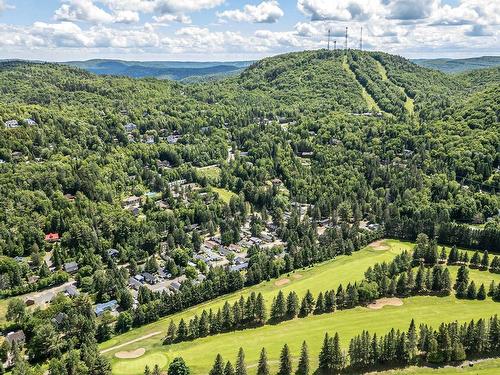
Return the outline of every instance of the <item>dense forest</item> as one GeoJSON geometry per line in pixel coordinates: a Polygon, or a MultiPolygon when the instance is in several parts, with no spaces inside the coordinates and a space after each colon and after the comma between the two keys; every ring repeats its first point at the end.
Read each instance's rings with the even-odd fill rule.
{"type": "MultiPolygon", "coordinates": [[[[424,235],[433,243],[461,246],[495,254],[500,248],[500,67],[451,75],[418,66],[403,58],[377,52],[319,50],[288,54],[257,61],[237,76],[211,82],[186,84],[165,80],[99,76],[68,66],[5,61],[0,68],[0,297],[10,298],[8,330],[23,329],[29,359],[33,364],[58,356],[51,364],[51,375],[63,374],[64,361],[80,361],[97,374],[107,374],[110,366],[95,352],[96,342],[106,340],[115,331],[120,333],[200,302],[342,254],[350,254],[376,239],[386,237],[414,240],[424,235]],[[82,296],[54,299],[48,309],[27,312],[22,299],[11,298],[31,292],[64,285],[72,281],[82,296]],[[174,293],[148,288],[145,283],[134,291],[132,278],[142,275],[181,283],[174,293]],[[121,311],[116,319],[97,320],[92,312],[97,304],[116,303],[121,311]],[[64,325],[44,324],[64,312],[69,318],[64,325]],[[88,317],[87,335],[77,334],[88,317]],[[67,343],[58,342],[59,334],[71,338],[67,343]],[[54,351],[42,351],[49,339],[54,351]],[[268,236],[269,246],[261,246],[268,236]]],[[[368,293],[364,288],[371,283],[380,295],[398,294],[399,272],[385,275],[383,288],[378,275],[368,274],[365,284],[348,286],[352,293],[368,293]]],[[[2,351],[4,358],[20,358],[16,345],[2,351]]],[[[449,274],[444,285],[429,291],[450,293],[449,274]]],[[[251,317],[244,324],[262,324],[267,319],[251,317]]],[[[402,286],[404,294],[423,292],[402,286]]],[[[491,270],[497,273],[498,261],[496,257],[491,270]]],[[[352,306],[374,299],[372,295],[352,306]]]]}

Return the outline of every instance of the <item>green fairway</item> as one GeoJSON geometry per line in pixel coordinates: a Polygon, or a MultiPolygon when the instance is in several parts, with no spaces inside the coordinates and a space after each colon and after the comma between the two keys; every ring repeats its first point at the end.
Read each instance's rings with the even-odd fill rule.
{"type": "Polygon", "coordinates": [[[487,359],[473,364],[473,366],[469,366],[467,361],[463,364],[456,367],[448,366],[440,368],[432,368],[412,367],[402,370],[395,370],[383,372],[379,374],[390,375],[421,375],[427,374],[446,375],[457,374],[492,375],[498,375],[500,372],[500,359],[487,359]]]}
{"type": "MultiPolygon", "coordinates": [[[[345,283],[362,279],[364,271],[372,264],[391,259],[404,249],[410,249],[413,244],[387,240],[390,250],[375,250],[368,247],[350,256],[343,256],[308,269],[280,278],[290,280],[281,286],[276,286],[276,279],[212,301],[117,337],[101,345],[101,349],[111,349],[107,354],[112,361],[114,375],[138,375],[137,369],[144,365],[145,360],[150,361],[150,355],[155,354],[156,362],[150,363],[164,366],[176,356],[182,356],[190,366],[195,374],[207,373],[217,353],[221,353],[226,360],[234,360],[239,346],[244,347],[249,368],[255,367],[261,347],[267,347],[271,366],[275,371],[280,349],[284,343],[288,343],[294,355],[298,356],[299,348],[302,340],[307,339],[310,348],[312,364],[314,368],[325,331],[339,332],[344,346],[348,344],[349,339],[364,329],[383,334],[392,327],[406,329],[412,317],[419,323],[423,322],[436,325],[444,321],[458,320],[467,321],[474,318],[485,317],[498,313],[500,305],[489,299],[485,301],[458,300],[454,296],[444,297],[419,296],[405,299],[402,307],[393,307],[387,306],[380,310],[371,310],[363,307],[290,321],[258,328],[222,334],[164,347],[160,342],[165,333],[170,317],[176,321],[181,318],[188,319],[203,309],[220,307],[225,301],[234,302],[241,295],[247,295],[252,291],[259,291],[263,293],[268,306],[280,287],[285,293],[294,289],[301,297],[308,288],[314,293],[337,287],[339,283],[345,283]],[[139,339],[154,332],[162,332],[154,336],[126,345],[126,350],[145,348],[147,353],[143,358],[126,360],[113,358],[113,353],[122,349],[112,350],[113,346],[139,339]]],[[[488,285],[492,279],[500,282],[500,276],[483,271],[471,270],[469,275],[477,284],[484,283],[488,285]]],[[[458,267],[450,267],[454,279],[458,267]]],[[[429,369],[415,369],[425,371],[433,371],[429,369]]]]}

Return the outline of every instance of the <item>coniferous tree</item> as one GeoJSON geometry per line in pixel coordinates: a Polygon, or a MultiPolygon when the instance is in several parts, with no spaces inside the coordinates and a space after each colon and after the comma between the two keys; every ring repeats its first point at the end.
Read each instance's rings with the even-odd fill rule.
{"type": "Polygon", "coordinates": [[[224,369],[224,375],[235,375],[235,371],[233,366],[232,365],[230,361],[227,361],[226,365],[224,369]]]}
{"type": "Polygon", "coordinates": [[[268,364],[267,353],[265,349],[266,348],[262,348],[260,355],[260,356],[257,369],[257,375],[269,375],[270,373],[269,365],[268,364]]]}
{"type": "Polygon", "coordinates": [[[296,375],[309,375],[310,371],[309,355],[308,351],[308,347],[306,341],[303,341],[301,349],[301,352],[300,356],[296,373],[296,375]]]}
{"type": "Polygon", "coordinates": [[[261,293],[258,293],[255,303],[255,319],[257,324],[264,324],[267,318],[267,314],[264,299],[261,293]]]}
{"type": "Polygon", "coordinates": [[[326,332],[324,338],[322,347],[320,352],[318,361],[319,363],[319,373],[323,374],[327,374],[331,373],[332,368],[333,356],[331,341],[331,339],[326,332]]]}
{"type": "Polygon", "coordinates": [[[175,323],[174,324],[173,320],[170,320],[169,326],[167,332],[167,334],[165,338],[164,343],[168,344],[172,344],[176,339],[176,335],[177,329],[175,323]]]}
{"type": "Polygon", "coordinates": [[[235,373],[237,375],[247,375],[246,365],[245,360],[245,356],[244,351],[242,347],[240,347],[238,353],[236,364],[236,368],[235,373]]]}
{"type": "Polygon", "coordinates": [[[276,321],[280,321],[281,320],[285,317],[287,310],[286,302],[282,291],[280,290],[273,302],[271,310],[271,318],[276,321]]]}
{"type": "Polygon", "coordinates": [[[474,280],[473,282],[472,280],[467,289],[467,298],[470,299],[475,299],[477,295],[477,291],[474,280]]]}
{"type": "Polygon", "coordinates": [[[282,349],[280,356],[280,362],[278,375],[291,375],[292,373],[292,361],[291,354],[289,348],[287,344],[285,344],[282,349]]]}
{"type": "Polygon", "coordinates": [[[332,367],[335,372],[340,372],[345,366],[345,358],[344,354],[341,349],[340,345],[340,341],[338,333],[335,333],[334,337],[332,340],[332,367]]]}
{"type": "Polygon", "coordinates": [[[322,314],[324,311],[325,313],[325,303],[324,299],[323,294],[321,291],[318,295],[314,312],[316,314],[322,314]]]}
{"type": "Polygon", "coordinates": [[[224,364],[222,356],[219,354],[217,354],[214,364],[212,368],[209,373],[209,375],[224,375],[224,364]]]}
{"type": "Polygon", "coordinates": [[[294,318],[298,315],[299,311],[299,300],[297,295],[295,291],[291,291],[288,295],[287,297],[286,306],[286,314],[289,319],[293,319],[294,318]]]}
{"type": "Polygon", "coordinates": [[[484,284],[481,284],[481,285],[477,293],[476,299],[477,298],[479,300],[485,300],[486,298],[486,290],[484,284]]]}
{"type": "Polygon", "coordinates": [[[486,269],[488,269],[489,265],[489,257],[488,252],[486,249],[483,254],[483,256],[481,260],[481,268],[486,269]]]}

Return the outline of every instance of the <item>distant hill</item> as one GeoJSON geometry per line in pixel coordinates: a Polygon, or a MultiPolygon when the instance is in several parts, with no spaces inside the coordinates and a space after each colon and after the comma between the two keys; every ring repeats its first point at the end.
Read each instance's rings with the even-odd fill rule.
{"type": "Polygon", "coordinates": [[[108,60],[98,60],[78,61],[73,61],[62,63],[64,64],[80,68],[99,75],[108,75],[125,76],[133,78],[142,78],[151,77],[161,79],[184,80],[192,77],[196,77],[195,81],[203,80],[203,77],[209,77],[213,79],[239,73],[241,69],[251,65],[252,61],[220,62],[196,62],[162,61],[147,62],[135,61],[108,60]]]}
{"type": "Polygon", "coordinates": [[[500,56],[485,56],[481,57],[460,59],[447,59],[443,58],[433,59],[414,59],[413,62],[421,66],[439,70],[448,73],[455,73],[498,66],[500,65],[500,56]]]}

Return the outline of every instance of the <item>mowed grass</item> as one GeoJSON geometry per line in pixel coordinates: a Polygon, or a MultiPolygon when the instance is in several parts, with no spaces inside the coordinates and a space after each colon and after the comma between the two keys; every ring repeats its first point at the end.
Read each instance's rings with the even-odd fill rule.
{"type": "Polygon", "coordinates": [[[226,189],[220,188],[212,187],[212,190],[218,194],[221,200],[222,199],[225,203],[229,203],[231,198],[231,197],[236,196],[236,194],[226,189]]]}
{"type": "MultiPolygon", "coordinates": [[[[106,353],[112,361],[114,375],[131,375],[140,374],[145,361],[149,362],[150,367],[156,363],[165,369],[169,361],[178,356],[182,356],[190,366],[194,374],[207,374],[217,353],[221,353],[225,360],[234,360],[240,346],[245,349],[250,375],[255,373],[260,349],[266,346],[272,371],[276,371],[281,347],[287,342],[294,356],[298,356],[301,343],[305,339],[309,344],[312,366],[317,366],[317,358],[324,334],[338,332],[341,336],[342,344],[346,347],[350,338],[365,329],[382,334],[393,328],[406,329],[412,317],[419,323],[431,324],[435,326],[444,321],[458,320],[462,322],[481,317],[488,317],[500,311],[500,304],[494,302],[490,299],[483,301],[458,300],[454,296],[444,297],[419,296],[405,299],[402,307],[385,307],[380,310],[371,310],[363,307],[290,321],[258,328],[222,334],[164,347],[161,342],[171,317],[175,322],[181,318],[188,319],[204,309],[220,307],[225,301],[234,302],[241,295],[247,295],[252,291],[261,291],[269,306],[278,289],[285,291],[294,290],[301,296],[308,288],[316,295],[320,291],[337,287],[339,283],[346,284],[363,278],[364,271],[375,262],[388,261],[404,249],[412,249],[412,244],[389,240],[390,249],[382,251],[366,248],[349,256],[343,256],[312,268],[298,271],[286,277],[290,282],[280,287],[276,286],[276,280],[264,283],[201,305],[184,312],[117,337],[101,345],[102,349],[110,348],[156,331],[163,331],[158,335],[106,353]],[[126,360],[114,358],[113,355],[116,351],[137,349],[143,347],[148,351],[143,358],[126,360]],[[148,356],[154,354],[157,362],[151,362],[148,356]]],[[[470,276],[479,286],[481,282],[488,286],[492,279],[500,282],[500,276],[483,271],[471,270],[470,276]]],[[[451,267],[452,275],[454,278],[458,267],[451,267]]]]}
{"type": "Polygon", "coordinates": [[[429,374],[442,375],[463,374],[492,375],[498,375],[500,372],[500,359],[486,359],[483,361],[473,363],[473,366],[469,366],[467,360],[464,364],[455,367],[451,366],[448,366],[437,368],[417,367],[413,366],[405,369],[388,371],[378,373],[378,374],[391,375],[425,375],[429,374]]]}
{"type": "Polygon", "coordinates": [[[219,180],[221,169],[217,166],[210,166],[206,167],[196,168],[196,171],[198,175],[202,176],[207,178],[213,182],[215,182],[219,180]]]}

